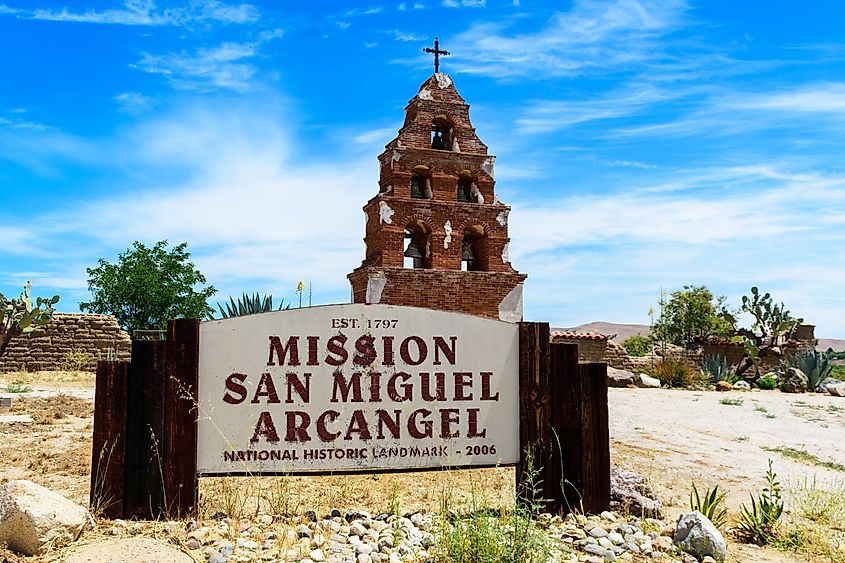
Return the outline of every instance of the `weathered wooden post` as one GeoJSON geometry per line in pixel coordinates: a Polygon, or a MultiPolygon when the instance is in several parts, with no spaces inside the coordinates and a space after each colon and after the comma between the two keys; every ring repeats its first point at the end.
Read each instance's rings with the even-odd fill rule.
{"type": "Polygon", "coordinates": [[[126,428],[129,376],[129,363],[124,361],[99,361],[97,364],[91,474],[89,501],[91,507],[101,507],[103,516],[110,518],[122,518],[124,514],[124,483],[126,440],[126,428]]]}
{"type": "Polygon", "coordinates": [[[165,418],[166,342],[158,340],[135,340],[132,344],[132,354],[129,375],[129,393],[126,430],[125,499],[124,518],[153,519],[162,514],[163,505],[161,472],[162,462],[161,455],[165,418]]]}
{"type": "Polygon", "coordinates": [[[174,516],[195,515],[197,510],[198,494],[197,459],[198,378],[199,374],[199,331],[200,321],[196,319],[177,319],[168,322],[163,456],[164,466],[164,499],[167,511],[174,516]]]}
{"type": "Polygon", "coordinates": [[[520,365],[520,446],[522,457],[517,469],[517,493],[523,497],[520,501],[544,505],[544,510],[555,513],[577,509],[596,514],[609,506],[609,449],[606,364],[579,365],[577,346],[571,344],[549,343],[549,324],[522,322],[519,327],[520,365]],[[529,469],[533,470],[540,484],[535,496],[528,480],[529,469]]]}

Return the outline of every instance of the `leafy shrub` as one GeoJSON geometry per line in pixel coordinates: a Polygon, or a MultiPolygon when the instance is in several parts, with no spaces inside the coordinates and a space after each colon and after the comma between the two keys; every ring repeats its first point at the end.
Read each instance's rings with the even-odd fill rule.
{"type": "Polygon", "coordinates": [[[660,380],[662,385],[670,387],[680,387],[682,388],[695,386],[701,383],[699,375],[683,362],[673,357],[665,357],[655,365],[652,371],[654,376],[660,380]]]}
{"type": "Polygon", "coordinates": [[[746,539],[758,545],[764,545],[774,538],[775,529],[784,509],[784,504],[781,494],[781,488],[776,475],[772,468],[772,460],[769,458],[766,476],[767,485],[757,497],[751,494],[751,506],[750,510],[744,503],[741,507],[741,520],[739,524],[739,532],[746,539]]]}
{"type": "Polygon", "coordinates": [[[826,354],[819,352],[814,349],[797,352],[794,356],[788,358],[784,364],[787,367],[792,367],[800,370],[808,377],[808,389],[814,391],[824,383],[831,373],[832,367],[826,354]]]}
{"type": "Polygon", "coordinates": [[[628,338],[623,341],[622,346],[625,348],[629,355],[640,357],[644,356],[650,352],[652,348],[652,338],[638,334],[628,338]]]}
{"type": "Polygon", "coordinates": [[[717,354],[705,356],[702,366],[702,372],[709,377],[710,381],[715,384],[719,382],[728,380],[730,376],[730,367],[727,361],[727,358],[717,354]]]}
{"type": "Polygon", "coordinates": [[[718,493],[718,484],[712,490],[708,489],[704,491],[704,495],[700,496],[695,484],[693,484],[693,490],[690,496],[690,506],[693,511],[698,511],[704,515],[718,528],[723,528],[727,521],[727,508],[719,508],[724,500],[726,493],[718,493]]]}
{"type": "Polygon", "coordinates": [[[757,387],[764,390],[773,390],[777,388],[777,378],[771,375],[767,374],[760,378],[757,382],[757,387]]]}

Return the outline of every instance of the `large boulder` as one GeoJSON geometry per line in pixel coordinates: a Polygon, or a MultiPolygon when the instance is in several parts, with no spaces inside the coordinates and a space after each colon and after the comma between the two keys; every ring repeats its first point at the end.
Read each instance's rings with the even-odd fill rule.
{"type": "Polygon", "coordinates": [[[607,369],[607,381],[609,387],[626,387],[633,386],[638,378],[630,371],[618,369],[608,366],[607,369]]]}
{"type": "Polygon", "coordinates": [[[646,517],[663,518],[661,503],[657,500],[656,495],[646,481],[644,477],[633,472],[617,467],[611,467],[610,498],[610,509],[646,517]]]}
{"type": "Polygon", "coordinates": [[[41,486],[26,480],[17,480],[0,486],[0,544],[6,543],[10,550],[28,556],[40,554],[44,545],[57,546],[76,540],[89,520],[87,509],[41,486]]]}
{"type": "Polygon", "coordinates": [[[720,563],[726,559],[727,545],[722,535],[712,522],[704,515],[698,511],[680,515],[677,523],[673,539],[674,544],[685,552],[690,554],[701,560],[708,556],[720,563]]]}
{"type": "Polygon", "coordinates": [[[780,388],[782,392],[791,393],[802,393],[807,392],[809,382],[807,376],[799,368],[790,367],[785,370],[780,383],[780,388]]]}
{"type": "Polygon", "coordinates": [[[644,373],[640,373],[637,377],[637,381],[635,381],[636,387],[647,388],[661,388],[661,383],[659,379],[650,376],[644,373]]]}
{"type": "Polygon", "coordinates": [[[841,381],[828,381],[824,386],[827,391],[830,395],[841,397],[845,397],[845,382],[841,381]]]}

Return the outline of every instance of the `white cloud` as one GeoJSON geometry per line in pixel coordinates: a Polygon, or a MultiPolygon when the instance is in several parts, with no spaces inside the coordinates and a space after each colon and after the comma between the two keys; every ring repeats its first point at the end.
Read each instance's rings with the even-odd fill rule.
{"type": "Polygon", "coordinates": [[[264,105],[232,102],[225,110],[187,106],[165,117],[140,124],[118,138],[101,141],[99,148],[112,167],[112,195],[93,201],[78,201],[39,215],[44,226],[34,235],[17,229],[1,228],[5,255],[48,250],[55,255],[50,277],[77,280],[77,292],[84,288],[79,259],[93,265],[100,256],[112,260],[135,239],[150,243],[166,238],[174,244],[186,240],[198,266],[223,295],[238,294],[244,289],[270,291],[279,299],[289,287],[288,299],[299,278],[313,282],[317,300],[345,301],[349,296],[345,275],[359,265],[365,253],[361,241],[366,224],[360,206],[377,192],[377,167],[373,154],[351,159],[329,149],[330,161],[313,161],[304,166],[292,158],[288,149],[296,134],[272,101],[264,105]],[[61,256],[73,256],[74,263],[61,263],[61,256]]]}
{"type": "Polygon", "coordinates": [[[455,8],[460,7],[468,7],[472,8],[479,7],[486,7],[486,0],[443,0],[441,4],[445,7],[455,8]]]}
{"type": "Polygon", "coordinates": [[[511,33],[507,23],[477,23],[450,40],[450,46],[461,55],[461,61],[453,64],[459,71],[493,76],[500,78],[519,76],[547,77],[576,75],[588,69],[609,73],[621,69],[630,70],[634,67],[670,58],[657,40],[686,24],[687,2],[679,0],[576,0],[569,11],[555,13],[548,21],[543,29],[528,33],[511,33]]]}
{"type": "Polygon", "coordinates": [[[149,97],[137,92],[124,92],[114,98],[120,105],[122,111],[129,114],[136,115],[148,111],[152,106],[151,101],[149,97]]]}
{"type": "Polygon", "coordinates": [[[132,66],[145,72],[166,76],[175,87],[193,90],[206,90],[212,88],[222,88],[245,92],[250,86],[251,80],[258,70],[255,66],[244,61],[256,55],[256,44],[249,44],[226,42],[217,47],[208,49],[200,49],[195,53],[180,52],[161,55],[144,54],[141,60],[132,66]]]}
{"type": "Polygon", "coordinates": [[[17,14],[22,12],[22,10],[10,7],[5,4],[0,4],[0,14],[17,14]]]}
{"type": "Polygon", "coordinates": [[[258,10],[255,6],[248,4],[230,5],[214,0],[203,2],[193,2],[185,8],[159,9],[153,0],[127,0],[121,9],[93,10],[82,12],[73,12],[64,7],[60,11],[45,9],[37,9],[32,12],[31,19],[101,24],[149,26],[186,26],[196,22],[209,21],[234,24],[247,24],[256,22],[260,16],[258,10]]]}
{"type": "Polygon", "coordinates": [[[726,109],[749,109],[786,111],[804,113],[827,113],[842,114],[845,110],[845,83],[826,83],[804,84],[790,90],[778,92],[763,92],[752,94],[738,95],[725,103],[726,109]]]}
{"type": "Polygon", "coordinates": [[[588,100],[540,100],[529,103],[516,120],[517,129],[523,133],[543,133],[562,129],[586,122],[624,117],[639,113],[659,103],[689,95],[689,91],[678,88],[672,89],[664,89],[649,85],[637,85],[629,84],[619,91],[607,94],[603,97],[594,97],[588,100]]]}
{"type": "Polygon", "coordinates": [[[398,30],[393,30],[389,33],[392,33],[395,40],[403,42],[414,42],[423,41],[427,40],[428,36],[424,34],[411,33],[405,32],[398,30]]]}

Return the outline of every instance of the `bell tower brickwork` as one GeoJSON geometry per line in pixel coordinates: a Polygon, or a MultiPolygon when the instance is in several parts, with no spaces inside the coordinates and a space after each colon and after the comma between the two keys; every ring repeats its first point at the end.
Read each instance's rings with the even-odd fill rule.
{"type": "Polygon", "coordinates": [[[424,307],[472,314],[514,322],[522,320],[522,289],[526,277],[511,266],[508,256],[508,216],[510,209],[495,197],[494,156],[488,155],[487,146],[478,138],[469,118],[469,106],[458,93],[450,77],[437,72],[427,80],[405,108],[405,121],[397,136],[378,158],[380,166],[379,193],[365,204],[366,224],[366,258],[349,276],[354,303],[378,303],[424,307]]]}

